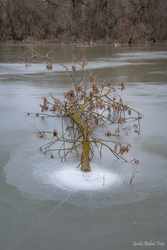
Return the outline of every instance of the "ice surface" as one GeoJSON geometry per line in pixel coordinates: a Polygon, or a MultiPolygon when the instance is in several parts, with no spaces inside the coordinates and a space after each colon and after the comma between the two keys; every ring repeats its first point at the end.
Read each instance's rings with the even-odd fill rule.
{"type": "Polygon", "coordinates": [[[37,151],[37,145],[33,141],[31,146],[30,143],[17,148],[11,155],[11,159],[10,160],[5,167],[6,180],[8,184],[16,186],[23,195],[32,199],[49,200],[60,200],[64,198],[69,192],[81,194],[94,193],[104,192],[112,187],[117,187],[122,184],[122,179],[115,173],[111,170],[105,168],[101,168],[95,163],[91,165],[92,171],[88,173],[82,172],[77,166],[77,162],[74,163],[74,161],[70,162],[62,163],[56,158],[52,159],[48,156],[44,155],[40,152],[37,151]]]}
{"type": "Polygon", "coordinates": [[[132,51],[134,52],[124,53],[120,53],[116,55],[119,57],[119,60],[137,60],[135,61],[144,60],[154,60],[163,59],[167,59],[167,52],[165,51],[148,51],[140,52],[132,51]]]}
{"type": "MultiPolygon", "coordinates": [[[[137,154],[140,160],[140,164],[138,166],[130,163],[125,163],[120,160],[115,160],[108,151],[104,151],[102,159],[100,159],[96,154],[94,160],[91,164],[92,172],[88,173],[84,173],[77,167],[78,163],[75,159],[70,159],[65,163],[61,163],[59,158],[51,158],[37,151],[37,147],[40,146],[34,140],[14,150],[11,154],[10,159],[4,169],[7,183],[16,187],[21,193],[21,194],[29,199],[46,200],[63,200],[68,196],[67,202],[79,206],[102,207],[110,206],[115,204],[141,200],[153,195],[160,195],[166,191],[167,183],[165,176],[167,176],[166,163],[164,156],[159,156],[156,151],[153,154],[151,146],[147,145],[148,141],[144,137],[136,147],[137,154]],[[135,177],[132,185],[129,184],[132,172],[137,167],[138,172],[135,177]]],[[[154,144],[154,137],[152,142],[154,144]]]]}
{"type": "MultiPolygon", "coordinates": [[[[65,163],[61,163],[58,156],[52,159],[38,151],[39,146],[36,140],[28,137],[35,137],[34,135],[24,134],[24,139],[27,143],[16,148],[10,155],[10,159],[4,168],[6,181],[10,185],[17,187],[21,194],[29,199],[61,201],[67,197],[66,202],[80,206],[105,207],[120,203],[134,202],[146,198],[150,196],[154,197],[166,194],[167,184],[166,127],[165,125],[166,117],[166,104],[167,88],[165,75],[166,73],[165,62],[159,68],[154,66],[159,58],[161,60],[167,58],[167,52],[132,52],[126,53],[118,53],[112,56],[107,55],[107,59],[100,56],[94,60],[89,62],[87,69],[96,69],[122,67],[122,72],[126,72],[125,77],[127,76],[126,91],[121,93],[125,104],[141,112],[145,117],[141,122],[141,137],[135,134],[128,124],[129,128],[128,133],[131,136],[123,135],[123,140],[129,142],[132,146],[132,150],[128,155],[128,161],[137,156],[140,162],[138,165],[126,163],[120,160],[116,160],[107,150],[103,150],[103,157],[99,158],[97,152],[91,164],[92,173],[84,173],[78,168],[76,168],[79,163],[79,159],[71,157],[65,163]],[[136,167],[137,173],[131,185],[129,184],[132,173],[136,167]],[[143,64],[145,65],[138,69],[130,66],[143,64]],[[151,72],[151,78],[147,79],[151,72]],[[146,65],[147,70],[143,73],[146,65]],[[146,75],[145,79],[142,75],[146,75]]],[[[61,66],[55,65],[52,71],[48,74],[54,82],[50,84],[41,84],[44,80],[42,81],[45,65],[35,64],[31,67],[25,68],[24,64],[16,63],[0,63],[0,74],[2,79],[6,77],[8,83],[10,79],[12,84],[8,86],[5,81],[3,88],[3,95],[0,100],[7,110],[3,114],[1,125],[4,129],[11,130],[12,137],[5,139],[5,144],[10,144],[13,137],[12,142],[18,141],[20,134],[20,127],[24,131],[27,127],[22,123],[23,117],[19,121],[18,116],[12,114],[12,130],[9,117],[10,112],[14,112],[13,107],[17,108],[17,114],[21,115],[23,111],[31,111],[34,107],[38,106],[39,100],[32,101],[31,95],[38,96],[42,93],[55,92],[59,97],[63,95],[65,89],[59,79],[55,79],[55,73],[64,75],[64,70],[61,66]],[[37,78],[37,72],[38,74],[40,85],[31,85],[37,78]]],[[[49,128],[55,125],[49,119],[45,120],[36,119],[30,121],[38,126],[45,126],[49,128]]],[[[67,67],[71,68],[72,64],[67,62],[67,67]]],[[[115,77],[119,77],[118,71],[115,77]]]]}
{"type": "MultiPolygon", "coordinates": [[[[34,75],[43,73],[48,74],[48,69],[47,71],[46,67],[46,64],[38,64],[40,63],[33,64],[30,66],[29,66],[26,68],[24,63],[20,64],[21,63],[0,63],[0,74],[1,76],[6,75],[20,75],[24,74],[25,76],[30,74],[34,75]]],[[[89,61],[87,68],[88,69],[98,69],[103,68],[118,67],[134,65],[139,65],[148,64],[145,62],[128,62],[125,60],[119,60],[111,58],[107,60],[104,61],[104,58],[100,58],[95,61],[89,61]]],[[[55,64],[54,62],[52,71],[50,72],[49,73],[51,75],[54,73],[66,72],[65,68],[58,64],[55,64]]],[[[65,65],[70,71],[72,68],[72,63],[66,63],[65,65]]],[[[80,66],[76,66],[77,71],[81,70],[81,68],[80,66]]]]}
{"type": "MultiPolygon", "coordinates": [[[[52,159],[37,150],[42,142],[37,142],[35,136],[31,135],[32,138],[27,137],[27,144],[22,145],[14,150],[10,155],[10,159],[4,169],[7,183],[16,187],[20,191],[22,195],[30,199],[47,200],[63,200],[68,196],[67,202],[80,206],[102,207],[106,207],[115,204],[141,200],[153,195],[158,196],[166,192],[167,184],[166,135],[166,129],[160,121],[162,121],[166,110],[166,85],[145,85],[140,84],[135,87],[135,92],[133,88],[126,88],[123,98],[129,105],[141,111],[145,116],[141,123],[141,130],[142,134],[139,138],[131,129],[128,132],[130,136],[123,135],[123,140],[129,142],[132,146],[132,151],[127,156],[130,161],[133,157],[133,152],[140,161],[140,165],[131,164],[116,160],[112,154],[107,150],[103,150],[103,156],[101,159],[96,151],[95,156],[91,164],[92,173],[84,173],[77,167],[79,159],[74,157],[68,158],[66,163],[60,162],[58,156],[52,159]],[[137,167],[137,173],[133,181],[132,185],[129,184],[132,173],[137,167]]],[[[48,118],[45,126],[51,126],[51,122],[48,118]]]]}

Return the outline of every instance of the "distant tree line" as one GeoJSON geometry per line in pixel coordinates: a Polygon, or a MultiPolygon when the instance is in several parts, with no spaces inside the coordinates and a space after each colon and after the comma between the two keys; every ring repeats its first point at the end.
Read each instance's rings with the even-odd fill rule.
{"type": "Polygon", "coordinates": [[[75,42],[81,43],[84,42],[103,42],[108,43],[112,42],[129,43],[134,42],[134,43],[155,41],[162,42],[167,40],[167,0],[0,0],[0,41],[3,42],[11,40],[14,41],[33,41],[60,42],[64,43],[75,42]]]}

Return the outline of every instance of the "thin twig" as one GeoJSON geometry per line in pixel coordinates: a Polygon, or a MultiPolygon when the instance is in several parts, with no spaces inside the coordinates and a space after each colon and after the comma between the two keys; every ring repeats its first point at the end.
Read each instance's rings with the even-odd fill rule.
{"type": "Polygon", "coordinates": [[[130,180],[130,184],[131,184],[134,178],[137,173],[136,168],[137,170],[137,166],[132,173],[130,180]]]}

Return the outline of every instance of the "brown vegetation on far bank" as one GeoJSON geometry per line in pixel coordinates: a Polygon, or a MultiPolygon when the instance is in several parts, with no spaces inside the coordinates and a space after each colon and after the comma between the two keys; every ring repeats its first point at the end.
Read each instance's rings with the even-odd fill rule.
{"type": "Polygon", "coordinates": [[[128,43],[163,42],[167,40],[167,0],[81,0],[12,0],[0,0],[0,42],[13,41],[23,41],[31,43],[41,42],[68,43],[128,43]]]}

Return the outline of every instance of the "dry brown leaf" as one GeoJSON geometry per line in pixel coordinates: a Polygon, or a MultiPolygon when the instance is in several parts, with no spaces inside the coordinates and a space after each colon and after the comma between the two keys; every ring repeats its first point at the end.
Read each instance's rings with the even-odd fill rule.
{"type": "Polygon", "coordinates": [[[56,130],[53,130],[53,137],[57,137],[58,133],[56,130]]]}
{"type": "Polygon", "coordinates": [[[117,145],[115,145],[114,150],[116,153],[117,151],[117,145]]]}
{"type": "Polygon", "coordinates": [[[121,118],[118,119],[118,124],[122,124],[123,123],[123,119],[121,118]]]}
{"type": "Polygon", "coordinates": [[[77,61],[76,62],[76,58],[75,59],[74,57],[73,62],[75,65],[77,61]]]}
{"type": "Polygon", "coordinates": [[[131,109],[129,109],[128,111],[129,117],[131,114],[131,109]]]}
{"type": "Polygon", "coordinates": [[[47,70],[52,70],[53,67],[52,64],[47,64],[46,67],[47,70]]]}
{"type": "Polygon", "coordinates": [[[73,64],[72,68],[73,72],[76,72],[76,68],[73,64]]]}
{"type": "Polygon", "coordinates": [[[139,164],[139,160],[137,159],[135,159],[135,163],[138,164],[139,164]]]}
{"type": "Polygon", "coordinates": [[[107,136],[111,136],[111,132],[109,131],[108,131],[104,134],[107,136]]]}
{"type": "Polygon", "coordinates": [[[95,78],[92,76],[91,77],[90,75],[89,80],[93,85],[95,82],[95,78]]]}

